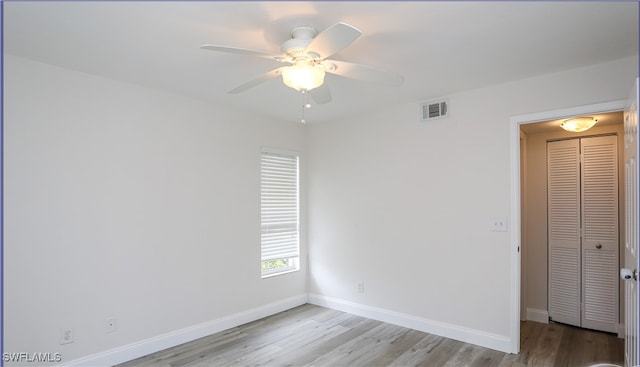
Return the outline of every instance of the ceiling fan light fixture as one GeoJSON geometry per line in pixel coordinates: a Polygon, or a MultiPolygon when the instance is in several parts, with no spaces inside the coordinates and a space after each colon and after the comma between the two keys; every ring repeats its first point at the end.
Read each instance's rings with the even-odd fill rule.
{"type": "Polygon", "coordinates": [[[299,62],[292,66],[284,68],[281,73],[283,82],[285,85],[299,91],[308,91],[318,87],[324,83],[325,72],[321,67],[316,67],[309,63],[301,63],[299,62]]]}
{"type": "Polygon", "coordinates": [[[582,132],[587,130],[593,127],[598,121],[592,117],[578,117],[576,118],[568,119],[561,123],[560,127],[567,131],[572,132],[582,132]]]}

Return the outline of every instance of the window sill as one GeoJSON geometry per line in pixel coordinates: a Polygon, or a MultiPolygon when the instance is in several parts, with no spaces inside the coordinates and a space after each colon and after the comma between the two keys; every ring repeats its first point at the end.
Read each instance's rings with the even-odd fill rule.
{"type": "Polygon", "coordinates": [[[271,273],[269,274],[265,274],[261,275],[261,277],[262,279],[269,278],[281,275],[283,275],[299,271],[301,269],[297,268],[299,269],[291,269],[285,270],[278,272],[271,273]]]}

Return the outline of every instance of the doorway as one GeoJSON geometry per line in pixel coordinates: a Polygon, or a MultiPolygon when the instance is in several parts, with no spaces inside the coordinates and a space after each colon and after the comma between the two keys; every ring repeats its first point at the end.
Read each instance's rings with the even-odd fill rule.
{"type": "MultiPolygon", "coordinates": [[[[522,223],[522,217],[528,218],[529,210],[521,212],[524,193],[522,187],[527,187],[527,191],[533,189],[520,181],[521,169],[521,144],[525,144],[529,152],[531,148],[531,134],[537,130],[541,132],[552,127],[557,128],[563,119],[576,116],[596,116],[623,111],[626,104],[625,100],[616,101],[512,117],[510,121],[511,161],[511,202],[510,217],[513,223],[510,238],[512,244],[511,253],[511,286],[512,294],[525,297],[511,297],[510,315],[511,325],[511,353],[518,353],[520,349],[520,327],[521,313],[526,312],[522,316],[522,320],[548,321],[547,298],[546,286],[547,282],[546,269],[543,279],[530,276],[531,270],[528,263],[541,255],[532,251],[530,234],[539,232],[529,226],[529,218],[526,223],[522,223]],[[537,303],[534,292],[541,292],[535,287],[541,283],[544,302],[537,303]],[[527,269],[527,274],[521,274],[521,269],[527,269]],[[523,228],[527,228],[525,232],[521,232],[523,228]]],[[[522,169],[523,176],[530,176],[532,167],[524,163],[522,169]]],[[[543,234],[543,242],[546,248],[546,228],[543,234]]],[[[531,200],[524,200],[524,204],[531,205],[531,200]]],[[[606,125],[601,119],[599,128],[606,125]]],[[[543,256],[546,260],[546,249],[543,256]]],[[[591,131],[597,131],[595,126],[591,131]]]]}

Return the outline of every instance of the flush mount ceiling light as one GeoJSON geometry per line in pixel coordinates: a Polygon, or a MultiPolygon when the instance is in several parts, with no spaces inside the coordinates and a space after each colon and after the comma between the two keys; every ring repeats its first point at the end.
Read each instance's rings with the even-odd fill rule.
{"type": "Polygon", "coordinates": [[[311,62],[299,61],[292,66],[283,68],[281,69],[282,79],[284,84],[289,87],[301,91],[309,91],[322,85],[324,81],[325,72],[322,67],[313,65],[311,62]]]}
{"type": "Polygon", "coordinates": [[[569,119],[561,123],[560,127],[567,131],[572,132],[582,132],[587,130],[591,128],[596,124],[598,120],[591,117],[579,117],[575,118],[569,119]]]}

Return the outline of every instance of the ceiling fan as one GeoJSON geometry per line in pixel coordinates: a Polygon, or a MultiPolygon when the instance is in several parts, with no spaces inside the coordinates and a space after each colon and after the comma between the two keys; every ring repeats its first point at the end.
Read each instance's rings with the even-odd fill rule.
{"type": "Polygon", "coordinates": [[[394,73],[376,69],[370,66],[335,60],[327,59],[353,43],[363,32],[346,23],[339,22],[319,33],[313,27],[304,25],[294,27],[291,31],[291,38],[285,41],[281,47],[281,54],[242,48],[207,44],[200,45],[201,49],[254,56],[270,59],[291,65],[277,68],[270,71],[229,91],[230,94],[236,94],[256,86],[273,78],[281,76],[285,85],[304,93],[308,92],[316,103],[326,103],[331,101],[331,94],[328,86],[324,82],[325,72],[358,80],[393,86],[402,85],[403,77],[394,73]]]}

